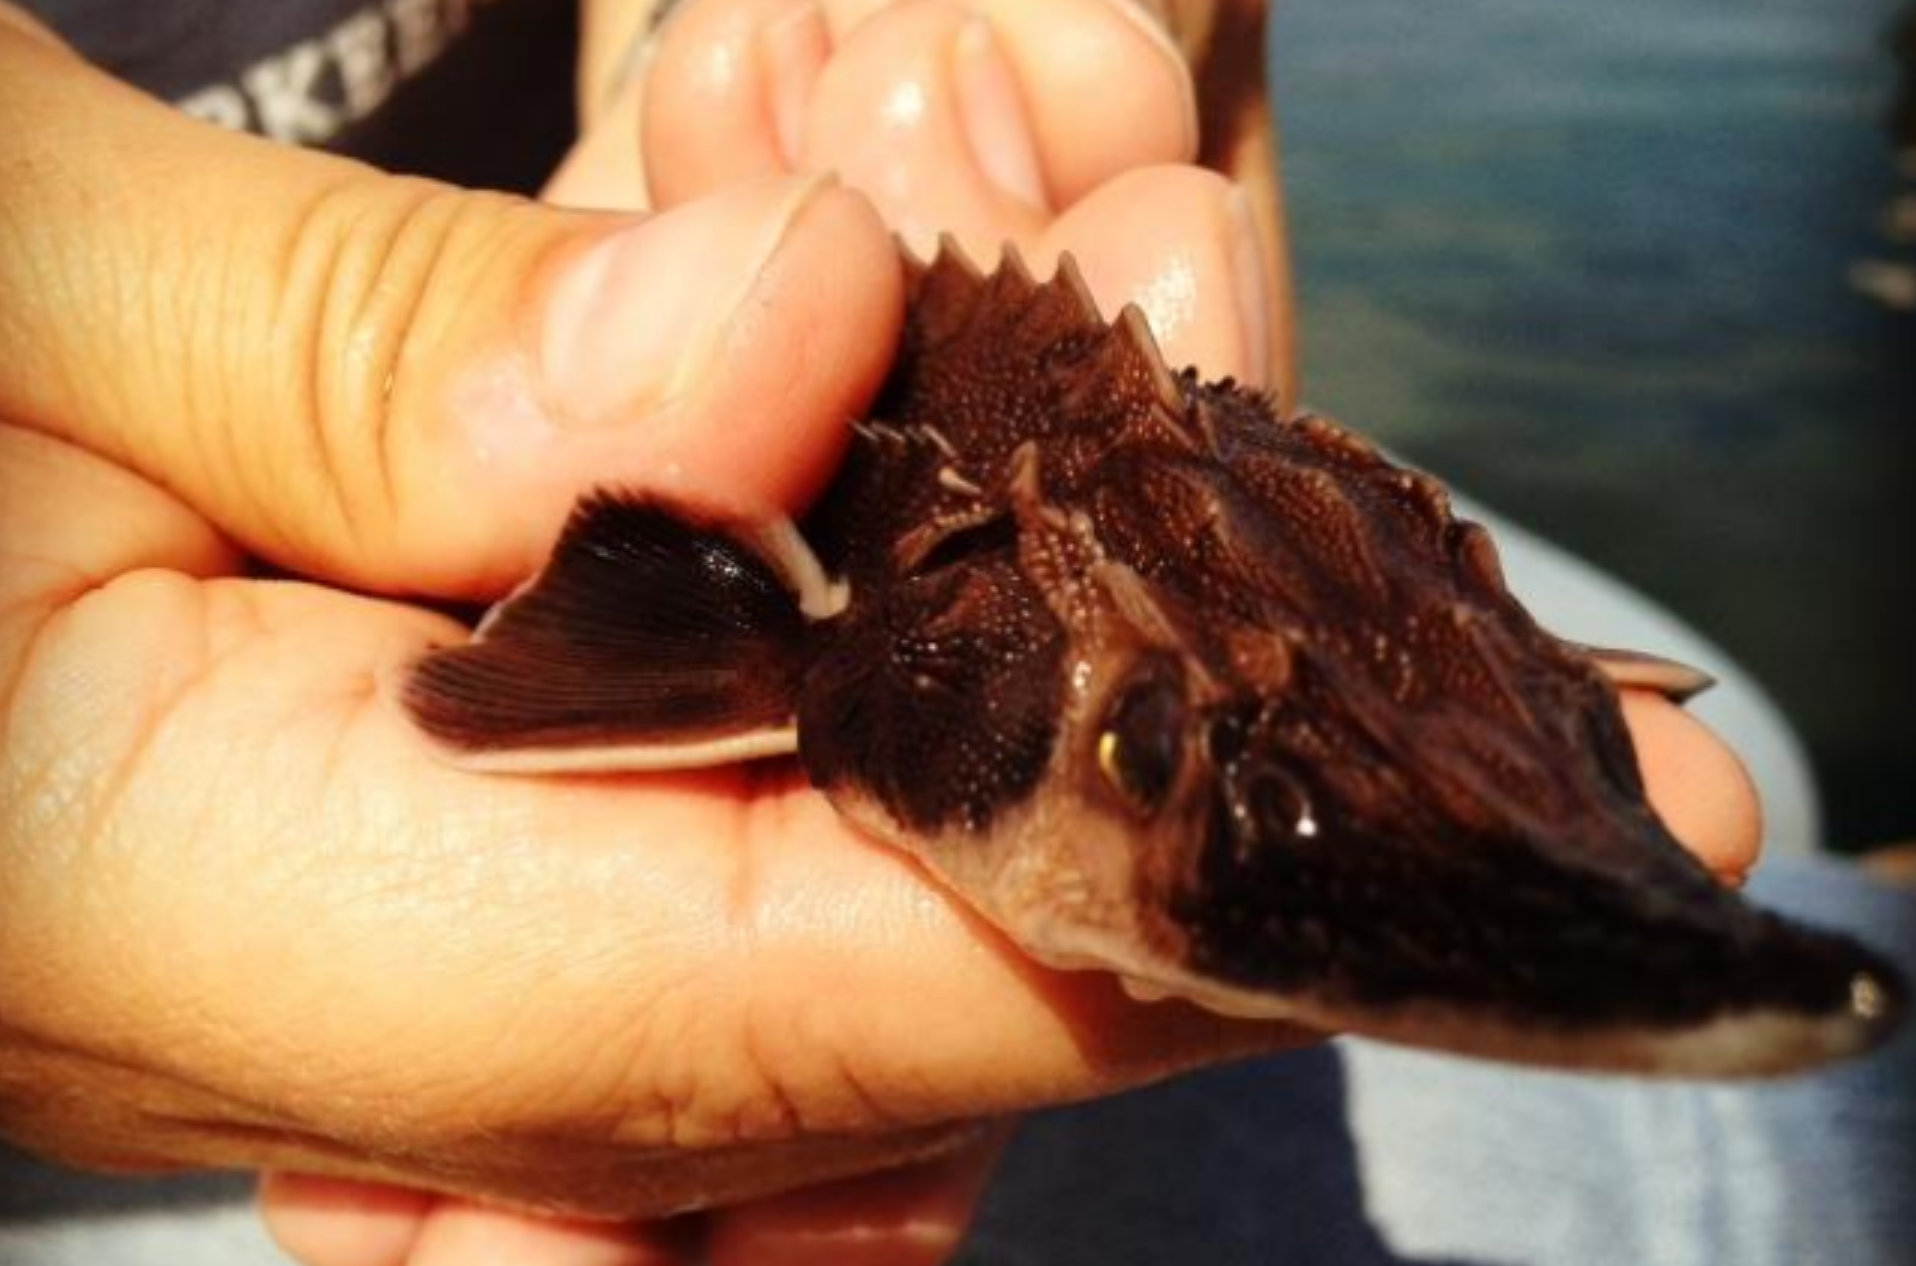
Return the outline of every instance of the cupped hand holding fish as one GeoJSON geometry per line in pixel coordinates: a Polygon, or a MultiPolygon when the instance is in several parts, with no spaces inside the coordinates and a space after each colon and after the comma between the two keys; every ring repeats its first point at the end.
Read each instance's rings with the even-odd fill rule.
{"type": "MultiPolygon", "coordinates": [[[[475,1241],[525,1262],[678,1261],[668,1232],[520,1218],[405,1191],[453,1192],[524,1207],[627,1218],[701,1202],[744,1202],[708,1223],[714,1262],[855,1261],[849,1241],[878,1246],[886,1262],[939,1260],[962,1225],[994,1117],[1301,1040],[1285,1028],[1130,1002],[1107,977],[1038,970],[896,854],[853,834],[797,779],[763,769],[537,782],[460,773],[431,758],[380,684],[394,669],[460,631],[428,604],[495,599],[538,564],[574,496],[608,482],[744,514],[796,509],[817,493],[886,368],[899,327],[901,282],[888,233],[862,198],[811,178],[699,170],[669,135],[652,138],[657,217],[560,211],[408,180],[211,131],[116,86],[0,10],[0,384],[0,665],[6,681],[0,834],[0,1126],[28,1146],[87,1165],[261,1165],[349,1181],[290,1183],[274,1203],[283,1232],[312,1261],[460,1262],[475,1241]],[[753,1204],[752,1195],[915,1157],[929,1167],[753,1204]]],[[[1267,270],[1247,308],[1240,201],[1217,176],[1153,165],[1192,154],[1142,128],[1075,150],[1069,119],[1033,142],[1044,197],[1028,219],[972,229],[1023,239],[1038,259],[1068,243],[1108,306],[1170,279],[1163,337],[1174,362],[1281,379],[1283,341],[1246,312],[1284,309],[1267,270]]],[[[1756,810],[1734,760],[1673,708],[1641,700],[1630,711],[1654,799],[1682,837],[1727,875],[1753,860],[1756,810]]],[[[912,5],[921,38],[979,44],[938,5],[912,5]]],[[[865,39],[906,39],[877,24],[843,42],[846,67],[865,39]]],[[[896,141],[933,152],[955,138],[905,129],[896,141]]],[[[830,107],[836,52],[818,73],[818,118],[830,107]]]]}

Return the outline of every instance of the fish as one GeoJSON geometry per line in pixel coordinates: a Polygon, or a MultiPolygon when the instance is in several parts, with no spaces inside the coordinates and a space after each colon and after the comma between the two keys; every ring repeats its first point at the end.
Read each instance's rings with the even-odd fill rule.
{"type": "Polygon", "coordinates": [[[468,643],[434,649],[407,670],[401,702],[436,752],[465,768],[523,774],[680,768],[746,760],[793,759],[846,821],[906,853],[1034,960],[1056,969],[1112,972],[1132,995],[1475,1057],[1574,1070],[1724,1078],[1787,1073],[1873,1049],[1901,1023],[1909,990],[1895,968],[1866,945],[1762,910],[1709,874],[1648,805],[1618,688],[1647,686],[1679,700],[1709,684],[1700,672],[1654,655],[1591,648],[1544,631],[1507,588],[1491,534],[1456,515],[1439,480],[1398,464],[1351,430],[1236,383],[1169,368],[1136,306],[1105,320],[1068,255],[1043,283],[1010,250],[986,273],[948,239],[928,264],[906,255],[908,313],[895,365],[829,486],[799,524],[714,516],[644,492],[601,488],[578,502],[544,570],[486,616],[468,643]]]}

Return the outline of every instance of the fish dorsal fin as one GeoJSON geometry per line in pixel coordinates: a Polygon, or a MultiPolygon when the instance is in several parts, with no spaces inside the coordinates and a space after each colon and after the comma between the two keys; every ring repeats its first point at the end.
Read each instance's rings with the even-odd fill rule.
{"type": "Polygon", "coordinates": [[[580,501],[543,572],[490,612],[470,643],[430,653],[410,668],[403,685],[401,703],[445,757],[465,767],[514,772],[592,772],[689,767],[791,752],[795,747],[793,715],[806,620],[829,616],[841,599],[788,523],[768,529],[696,519],[642,497],[600,491],[580,501]]]}
{"type": "Polygon", "coordinates": [[[1113,322],[1103,318],[1075,261],[1065,254],[1050,281],[1035,281],[1016,250],[1008,246],[997,268],[985,274],[948,237],[930,264],[907,263],[910,304],[902,356],[875,413],[883,420],[903,426],[931,424],[977,467],[1000,470],[1018,445],[1030,440],[1083,440],[1097,447],[1125,440],[1154,439],[1180,446],[1194,445],[1186,394],[1166,364],[1141,311],[1128,305],[1113,322]]]}

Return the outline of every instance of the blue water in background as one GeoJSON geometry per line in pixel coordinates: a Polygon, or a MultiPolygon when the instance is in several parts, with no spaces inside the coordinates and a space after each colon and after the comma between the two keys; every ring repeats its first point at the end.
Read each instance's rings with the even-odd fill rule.
{"type": "Polygon", "coordinates": [[[1834,844],[1849,849],[1916,836],[1916,601],[1916,318],[1863,297],[1846,279],[1857,260],[1884,254],[1879,223],[1896,184],[1885,118],[1897,73],[1885,41],[1900,0],[1327,0],[1280,0],[1272,23],[1273,61],[1303,325],[1304,402],[1340,417],[1655,595],[1718,641],[1762,678],[1805,734],[1825,788],[1834,844]]]}

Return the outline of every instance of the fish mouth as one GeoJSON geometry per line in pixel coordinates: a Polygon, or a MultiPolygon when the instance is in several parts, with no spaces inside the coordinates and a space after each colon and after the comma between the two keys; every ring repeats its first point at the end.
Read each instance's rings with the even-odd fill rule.
{"type": "Polygon", "coordinates": [[[1911,993],[1903,974],[1881,955],[1847,936],[1806,926],[1761,908],[1720,884],[1646,812],[1623,835],[1577,845],[1478,838],[1444,843],[1319,838],[1253,849],[1212,850],[1188,888],[1166,907],[1184,939],[1183,969],[1211,992],[1193,1000],[1231,1014],[1279,1014],[1305,1024],[1423,1048],[1537,1066],[1678,1076],[1740,1077],[1782,1074],[1865,1053],[1886,1041],[1904,1021],[1911,993]]]}
{"type": "MultiPolygon", "coordinates": [[[[1131,997],[1147,1003],[1176,998],[1236,1019],[1285,1021],[1335,1036],[1346,1035],[1448,1054],[1564,1071],[1678,1078],[1752,1078],[1788,1075],[1871,1052],[1899,1031],[1909,1005],[1904,976],[1864,947],[1840,938],[1855,960],[1841,1001],[1807,1009],[1772,1003],[1718,1007],[1706,1018],[1680,1024],[1618,1017],[1547,1017],[1517,1008],[1426,998],[1384,1003],[1359,1001],[1335,992],[1282,994],[1167,967],[1149,975],[1124,973],[1120,982],[1131,997]]],[[[1798,926],[1797,935],[1824,936],[1798,926]]]]}
{"type": "MultiPolygon", "coordinates": [[[[1594,978],[1588,971],[1567,976],[1547,1010],[1525,1001],[1423,999],[1393,1003],[1331,1000],[1315,1018],[1382,1041],[1535,1066],[1680,1077],[1755,1077],[1783,1075],[1866,1054],[1896,1034],[1908,1011],[1909,989],[1900,971],[1872,951],[1847,937],[1816,930],[1758,911],[1771,925],[1759,942],[1727,950],[1710,967],[1688,974],[1679,988],[1633,969],[1598,985],[1611,991],[1607,1006],[1581,1011],[1594,978]]],[[[1541,975],[1535,984],[1548,989],[1552,980],[1541,975]]]]}

